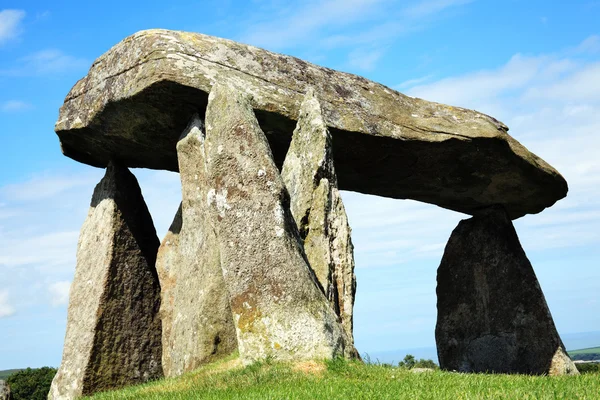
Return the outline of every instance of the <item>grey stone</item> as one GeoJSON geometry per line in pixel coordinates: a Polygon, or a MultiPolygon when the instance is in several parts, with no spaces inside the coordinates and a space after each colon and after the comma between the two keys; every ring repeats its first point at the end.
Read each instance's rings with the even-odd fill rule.
{"type": "Polygon", "coordinates": [[[211,90],[206,115],[206,137],[205,146],[211,187],[205,196],[214,216],[224,278],[230,297],[230,303],[237,334],[240,356],[244,362],[271,357],[277,360],[329,359],[337,355],[343,355],[347,348],[347,339],[335,313],[327,301],[306,261],[296,225],[289,209],[289,196],[273,158],[267,140],[256,119],[249,100],[228,83],[218,84],[211,90]]]}
{"type": "Polygon", "coordinates": [[[437,302],[438,314],[436,330],[436,338],[440,368],[465,372],[488,372],[563,375],[579,373],[569,357],[558,334],[535,273],[520,244],[515,230],[506,212],[500,207],[486,209],[470,219],[461,221],[453,232],[447,245],[437,275],[437,302]]]}
{"type": "Polygon", "coordinates": [[[11,400],[11,393],[10,388],[4,380],[0,380],[0,400],[11,400]]]}
{"type": "Polygon", "coordinates": [[[150,30],[137,33],[125,39],[96,60],[85,77],[77,82],[65,99],[55,128],[65,155],[93,166],[104,166],[112,156],[131,167],[178,170],[176,142],[193,113],[206,108],[208,94],[216,80],[227,81],[249,95],[262,130],[267,134],[277,165],[282,165],[307,87],[314,87],[322,106],[324,119],[332,134],[336,167],[340,189],[401,199],[408,198],[471,214],[484,207],[499,204],[506,208],[511,218],[541,211],[566,195],[568,185],[558,172],[511,137],[506,126],[492,117],[473,111],[413,98],[361,77],[328,69],[291,57],[223,39],[192,33],[163,30],[150,30]]]}
{"type": "Polygon", "coordinates": [[[159,243],[152,220],[144,201],[136,179],[127,169],[110,163],[102,180],[95,188],[89,212],[80,234],[78,246],[76,270],[70,293],[66,336],[61,365],[52,383],[48,399],[70,399],[104,390],[145,382],[162,376],[161,360],[161,323],[158,315],[160,304],[160,288],[155,267],[155,261],[159,243]]]}
{"type": "Polygon", "coordinates": [[[177,146],[183,200],[172,225],[159,250],[157,261],[157,268],[161,284],[161,315],[163,330],[163,351],[162,360],[165,376],[176,376],[195,369],[206,363],[231,354],[237,350],[237,339],[227,291],[223,279],[218,244],[205,196],[208,189],[204,145],[204,128],[199,116],[195,114],[177,146]]]}
{"type": "Polygon", "coordinates": [[[311,88],[308,93],[301,107],[297,125],[283,166],[281,175],[290,195],[291,201],[290,209],[298,227],[308,261],[332,306],[340,318],[349,341],[348,345],[353,345],[353,309],[356,290],[356,278],[354,272],[354,261],[351,231],[339,191],[337,187],[337,179],[333,161],[331,136],[323,119],[319,102],[311,88]]]}

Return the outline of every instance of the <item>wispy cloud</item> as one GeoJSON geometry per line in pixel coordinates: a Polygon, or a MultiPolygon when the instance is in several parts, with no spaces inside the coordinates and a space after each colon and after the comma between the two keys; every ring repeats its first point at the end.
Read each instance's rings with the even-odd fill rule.
{"type": "MultiPolygon", "coordinates": [[[[502,120],[510,127],[512,136],[557,168],[567,179],[570,189],[568,197],[541,214],[529,216],[517,221],[525,248],[534,251],[538,250],[587,246],[600,243],[600,164],[596,150],[600,145],[600,116],[597,112],[600,107],[600,62],[575,57],[574,51],[568,50],[554,54],[531,56],[515,55],[503,65],[494,69],[474,72],[456,77],[450,77],[426,84],[417,84],[406,92],[411,95],[434,101],[476,109],[490,114],[502,120]]],[[[593,35],[574,48],[590,50],[597,39],[593,35]]]]}
{"type": "Polygon", "coordinates": [[[57,49],[46,49],[28,55],[17,60],[14,67],[0,70],[0,75],[9,76],[37,76],[54,75],[83,70],[89,67],[90,63],[85,59],[66,54],[62,51],[57,49]]]}
{"type": "Polygon", "coordinates": [[[71,281],[59,281],[53,283],[49,285],[48,290],[51,297],[51,304],[56,307],[68,304],[71,281]]]}
{"type": "Polygon", "coordinates": [[[560,80],[549,85],[540,85],[528,89],[524,95],[524,99],[529,100],[534,99],[557,100],[563,103],[566,101],[585,102],[600,100],[600,62],[583,67],[564,79],[560,80]]]}
{"type": "Polygon", "coordinates": [[[383,49],[375,49],[371,50],[363,49],[358,49],[351,52],[348,57],[348,61],[350,66],[360,70],[368,71],[374,69],[377,63],[383,54],[383,49]]]}
{"type": "Polygon", "coordinates": [[[585,40],[578,46],[576,48],[576,52],[580,53],[584,53],[593,54],[600,53],[600,35],[592,35],[585,40]]]}
{"type": "Polygon", "coordinates": [[[1,11],[0,12],[0,45],[8,41],[17,37],[22,31],[21,27],[21,23],[24,18],[26,14],[23,10],[6,9],[1,11]]]}
{"type": "Polygon", "coordinates": [[[50,175],[46,174],[38,175],[26,181],[7,185],[0,187],[0,198],[7,202],[13,203],[18,202],[24,202],[39,201],[61,195],[70,190],[82,187],[88,187],[93,186],[97,178],[97,173],[82,173],[74,175],[50,175]]]}
{"type": "MultiPolygon", "coordinates": [[[[103,175],[103,170],[84,166],[78,166],[66,171],[40,174],[25,181],[0,187],[0,282],[9,282],[13,303],[20,306],[26,303],[39,306],[49,305],[57,307],[67,303],[69,284],[73,277],[76,263],[76,254],[79,232],[88,211],[93,188],[103,175]],[[48,294],[32,298],[31,294],[35,287],[48,294]]],[[[162,238],[172,221],[181,199],[181,194],[178,174],[145,170],[136,170],[145,200],[153,213],[158,236],[162,238]]]]}
{"type": "Polygon", "coordinates": [[[79,232],[75,231],[57,232],[39,235],[30,235],[15,238],[10,235],[4,234],[0,234],[2,241],[0,248],[1,253],[0,258],[0,266],[5,267],[38,266],[47,269],[58,267],[68,268],[74,264],[76,245],[79,232]]]}
{"type": "Polygon", "coordinates": [[[8,295],[8,291],[4,290],[0,290],[0,318],[2,318],[10,316],[14,314],[15,310],[13,306],[9,303],[8,295]]]}
{"type": "Polygon", "coordinates": [[[464,5],[470,3],[475,0],[428,0],[424,1],[420,1],[413,5],[406,8],[403,13],[408,17],[413,18],[421,18],[430,16],[441,12],[449,8],[464,5]]]}
{"type": "Polygon", "coordinates": [[[383,55],[387,46],[399,36],[422,29],[434,17],[449,9],[464,5],[471,2],[467,0],[428,0],[414,1],[401,5],[391,0],[326,0],[324,1],[292,2],[283,7],[278,1],[272,8],[262,9],[263,17],[255,20],[244,28],[238,39],[244,42],[272,50],[292,49],[310,42],[315,49],[353,48],[348,55],[347,65],[352,69],[369,70],[375,68],[377,62],[383,55]]]}
{"type": "Polygon", "coordinates": [[[33,108],[33,106],[29,103],[23,101],[17,100],[10,100],[4,102],[0,104],[0,110],[3,112],[9,113],[20,112],[28,110],[33,108]]]}
{"type": "Polygon", "coordinates": [[[424,83],[432,80],[434,75],[430,74],[425,76],[404,81],[399,84],[394,86],[393,88],[398,90],[402,90],[402,89],[414,87],[418,85],[424,84],[424,83]]]}
{"type": "Polygon", "coordinates": [[[292,5],[282,8],[278,3],[276,8],[269,10],[269,20],[255,23],[249,26],[241,36],[242,41],[255,45],[272,49],[290,48],[302,43],[306,43],[307,39],[316,37],[325,29],[338,28],[346,26],[359,20],[363,20],[379,11],[378,6],[391,0],[326,0],[324,1],[310,1],[292,5]],[[275,14],[279,18],[272,18],[275,14]]]}

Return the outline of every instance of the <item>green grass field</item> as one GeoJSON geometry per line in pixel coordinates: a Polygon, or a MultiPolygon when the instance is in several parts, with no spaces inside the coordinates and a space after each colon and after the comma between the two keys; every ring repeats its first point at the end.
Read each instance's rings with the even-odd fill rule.
{"type": "Polygon", "coordinates": [[[600,347],[594,347],[592,348],[588,348],[570,351],[568,352],[570,356],[571,355],[585,354],[596,353],[600,354],[600,347]]]}
{"type": "Polygon", "coordinates": [[[579,376],[561,377],[509,375],[463,374],[438,371],[417,373],[407,369],[338,360],[324,363],[309,363],[294,365],[271,363],[258,363],[242,368],[236,360],[230,359],[213,364],[178,378],[166,379],[135,387],[130,387],[123,390],[98,394],[91,398],[96,400],[123,399],[307,399],[446,399],[450,400],[469,399],[598,399],[600,391],[600,374],[583,374],[579,376]]]}

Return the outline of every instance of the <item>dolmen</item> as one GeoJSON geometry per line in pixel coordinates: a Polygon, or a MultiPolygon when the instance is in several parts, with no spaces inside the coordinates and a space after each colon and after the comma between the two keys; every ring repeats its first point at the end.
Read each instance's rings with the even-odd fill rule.
{"type": "Polygon", "coordinates": [[[76,273],[71,288],[66,337],[61,365],[52,385],[48,399],[71,399],[101,391],[182,374],[225,357],[238,357],[244,363],[268,359],[293,362],[314,359],[359,358],[353,339],[353,309],[356,291],[352,234],[339,190],[347,190],[399,199],[413,199],[470,215],[452,233],[438,271],[436,340],[441,368],[465,372],[489,372],[562,375],[577,373],[558,334],[533,269],[519,242],[511,220],[542,211],[567,195],[567,183],[557,171],[510,136],[506,125],[482,113],[410,97],[367,79],[225,39],[194,33],[151,29],[127,37],[94,62],[88,74],[74,85],[63,105],[55,128],[64,156],[107,171],[95,190],[78,243],[76,273]],[[167,235],[159,241],[140,188],[129,167],[179,171],[182,200],[167,235]]]}

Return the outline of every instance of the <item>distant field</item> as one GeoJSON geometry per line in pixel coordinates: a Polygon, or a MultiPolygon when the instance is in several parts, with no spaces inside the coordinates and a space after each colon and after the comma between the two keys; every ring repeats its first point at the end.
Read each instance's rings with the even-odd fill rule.
{"type": "Polygon", "coordinates": [[[573,360],[585,361],[589,361],[600,360],[600,347],[595,347],[591,348],[588,348],[571,351],[568,352],[570,356],[573,360]]]}
{"type": "Polygon", "coordinates": [[[570,356],[571,355],[584,354],[596,353],[600,354],[600,347],[595,347],[591,348],[588,348],[570,351],[568,352],[570,356]]]}
{"type": "Polygon", "coordinates": [[[143,385],[100,394],[90,398],[96,400],[143,399],[191,399],[209,399],[213,400],[230,399],[311,399],[430,399],[435,400],[522,399],[597,399],[600,392],[600,374],[596,373],[559,377],[512,375],[463,374],[439,371],[415,373],[410,370],[382,365],[365,364],[339,360],[323,363],[312,362],[294,365],[273,363],[257,363],[243,367],[235,360],[229,360],[213,364],[177,378],[165,379],[143,385]]]}
{"type": "Polygon", "coordinates": [[[0,380],[6,380],[7,377],[17,372],[22,370],[20,369],[11,369],[9,370],[4,370],[0,371],[0,380]]]}

